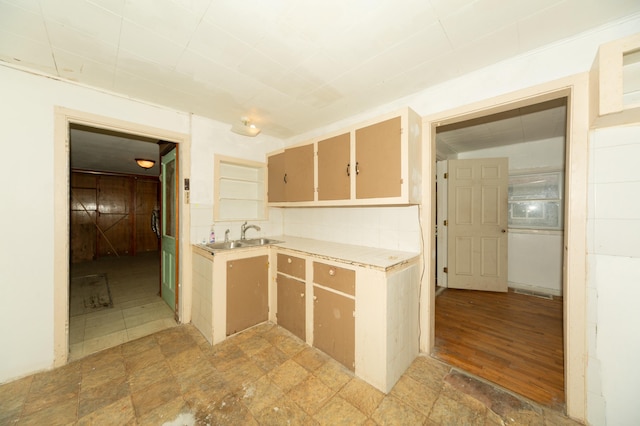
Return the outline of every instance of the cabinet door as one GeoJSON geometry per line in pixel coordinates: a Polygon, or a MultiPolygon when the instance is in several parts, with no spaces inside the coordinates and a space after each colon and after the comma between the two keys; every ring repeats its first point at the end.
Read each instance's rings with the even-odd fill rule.
{"type": "Polygon", "coordinates": [[[314,144],[309,144],[285,150],[285,182],[286,201],[314,201],[314,144]]]}
{"type": "Polygon", "coordinates": [[[346,200],[350,199],[351,193],[350,189],[351,179],[350,175],[353,168],[350,161],[350,133],[346,133],[335,137],[323,140],[318,142],[318,200],[346,200]]]}
{"type": "Polygon", "coordinates": [[[268,319],[268,255],[263,255],[249,258],[227,261],[227,292],[226,335],[228,336],[265,321],[268,319]]]}
{"type": "Polygon", "coordinates": [[[314,286],[314,341],[313,345],[338,361],[351,370],[355,370],[355,319],[353,315],[355,308],[355,303],[354,299],[314,286]]]}
{"type": "Polygon", "coordinates": [[[401,117],[397,117],[356,130],[356,199],[395,197],[401,196],[401,186],[402,182],[401,171],[401,117]]]}
{"type": "Polygon", "coordinates": [[[285,152],[268,156],[268,202],[279,202],[286,201],[285,188],[285,152]]]}
{"type": "Polygon", "coordinates": [[[277,282],[277,317],[278,325],[286,329],[304,341],[306,338],[306,317],[305,312],[306,306],[305,287],[305,283],[292,278],[287,277],[278,273],[277,282]]]}

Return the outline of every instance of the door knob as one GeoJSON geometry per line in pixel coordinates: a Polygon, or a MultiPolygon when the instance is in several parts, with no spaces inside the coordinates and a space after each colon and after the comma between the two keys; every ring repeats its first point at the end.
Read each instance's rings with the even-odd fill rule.
{"type": "Polygon", "coordinates": [[[506,230],[504,229],[501,230],[502,233],[506,233],[506,230]]]}

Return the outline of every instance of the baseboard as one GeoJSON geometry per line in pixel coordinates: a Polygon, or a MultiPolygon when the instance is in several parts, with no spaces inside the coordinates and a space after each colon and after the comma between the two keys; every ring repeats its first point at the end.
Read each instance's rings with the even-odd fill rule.
{"type": "Polygon", "coordinates": [[[541,297],[549,298],[549,296],[560,297],[562,296],[562,290],[541,287],[528,285],[526,284],[509,282],[508,287],[518,293],[531,295],[541,297]]]}

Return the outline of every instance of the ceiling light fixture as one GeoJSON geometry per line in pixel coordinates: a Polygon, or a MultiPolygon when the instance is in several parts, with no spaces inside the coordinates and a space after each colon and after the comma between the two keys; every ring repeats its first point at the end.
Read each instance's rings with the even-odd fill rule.
{"type": "Polygon", "coordinates": [[[236,124],[231,127],[231,131],[238,134],[251,137],[254,137],[260,133],[261,129],[254,124],[252,124],[248,117],[241,117],[241,124],[236,124]]]}
{"type": "Polygon", "coordinates": [[[138,165],[139,166],[144,169],[149,169],[153,167],[155,163],[155,161],[153,160],[137,158],[135,160],[138,165]]]}

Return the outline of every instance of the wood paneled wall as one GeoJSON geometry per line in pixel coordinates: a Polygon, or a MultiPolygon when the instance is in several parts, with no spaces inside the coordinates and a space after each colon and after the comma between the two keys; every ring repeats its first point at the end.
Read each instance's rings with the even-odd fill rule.
{"type": "Polygon", "coordinates": [[[70,199],[71,259],[73,263],[97,259],[99,257],[114,255],[134,255],[139,252],[158,251],[159,241],[151,227],[151,218],[154,209],[159,209],[159,181],[155,177],[100,174],[87,172],[73,171],[71,175],[71,195],[70,199]]]}

